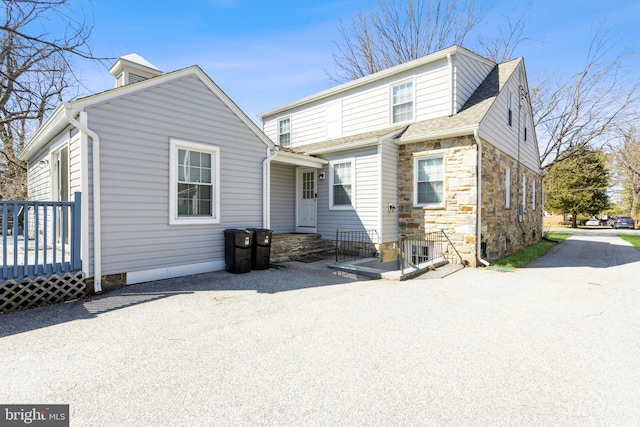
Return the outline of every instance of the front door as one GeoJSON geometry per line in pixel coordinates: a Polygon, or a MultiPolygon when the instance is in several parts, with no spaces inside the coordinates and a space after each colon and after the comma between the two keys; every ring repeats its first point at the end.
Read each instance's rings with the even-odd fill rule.
{"type": "Polygon", "coordinates": [[[297,196],[296,201],[296,232],[316,232],[317,226],[317,199],[316,176],[316,169],[312,168],[300,168],[297,170],[296,189],[297,196]]]}

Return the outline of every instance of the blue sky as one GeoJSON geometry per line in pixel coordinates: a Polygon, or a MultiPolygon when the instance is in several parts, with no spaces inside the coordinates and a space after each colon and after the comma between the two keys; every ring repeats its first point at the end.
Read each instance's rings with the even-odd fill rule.
{"type": "MultiPolygon", "coordinates": [[[[303,1],[193,0],[172,1],[144,0],[70,0],[72,10],[85,13],[93,23],[94,29],[90,43],[96,56],[116,57],[135,52],[165,72],[198,64],[250,118],[257,122],[256,114],[336,85],[324,71],[333,69],[332,53],[338,38],[337,31],[340,20],[346,21],[359,11],[374,8],[378,0],[303,1]]],[[[621,0],[606,2],[599,0],[533,0],[525,28],[526,40],[518,48],[514,56],[524,56],[531,87],[550,73],[566,75],[581,69],[592,35],[602,23],[617,37],[616,52],[624,54],[624,60],[636,80],[640,80],[640,3],[636,0],[621,0]]],[[[75,65],[89,93],[102,91],[113,87],[114,82],[105,65],[75,59],[75,65]]],[[[478,29],[480,33],[494,32],[496,26],[505,24],[503,16],[512,14],[515,6],[520,12],[527,3],[501,0],[475,0],[487,10],[486,23],[478,29]]]]}

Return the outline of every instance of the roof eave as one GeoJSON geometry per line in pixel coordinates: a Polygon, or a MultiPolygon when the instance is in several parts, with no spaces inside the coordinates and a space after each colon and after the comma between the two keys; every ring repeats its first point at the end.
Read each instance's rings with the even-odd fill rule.
{"type": "Polygon", "coordinates": [[[478,130],[478,125],[473,126],[460,128],[452,130],[443,131],[437,132],[428,132],[421,134],[412,136],[402,137],[395,139],[396,144],[398,145],[411,143],[437,139],[450,138],[463,136],[472,135],[478,130]]]}
{"type": "Polygon", "coordinates": [[[27,161],[30,156],[35,154],[41,150],[53,137],[61,132],[70,125],[66,117],[64,110],[65,109],[64,104],[59,104],[51,115],[37,131],[35,135],[31,138],[27,144],[18,154],[18,159],[22,161],[27,161]]]}
{"type": "Polygon", "coordinates": [[[300,99],[291,103],[258,114],[258,118],[263,119],[266,117],[275,115],[311,102],[319,100],[350,90],[360,87],[385,78],[394,74],[400,73],[438,60],[447,58],[447,55],[460,53],[468,56],[472,55],[494,65],[496,64],[460,46],[455,45],[448,48],[441,50],[411,61],[398,65],[340,85],[300,99]]]}

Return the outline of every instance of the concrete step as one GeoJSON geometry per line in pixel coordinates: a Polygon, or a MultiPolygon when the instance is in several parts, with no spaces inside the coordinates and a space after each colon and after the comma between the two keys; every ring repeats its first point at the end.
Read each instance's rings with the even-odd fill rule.
{"type": "Polygon", "coordinates": [[[272,235],[270,262],[277,262],[292,261],[302,259],[310,254],[315,254],[330,253],[334,251],[334,245],[323,239],[320,234],[314,233],[292,233],[290,234],[276,234],[272,235]]]}

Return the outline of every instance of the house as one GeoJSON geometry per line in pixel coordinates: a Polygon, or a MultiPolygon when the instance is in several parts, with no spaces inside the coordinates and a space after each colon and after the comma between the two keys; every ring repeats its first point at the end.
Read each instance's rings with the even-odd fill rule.
{"type": "MultiPolygon", "coordinates": [[[[243,227],[264,227],[267,187],[265,163],[272,151],[274,145],[263,133],[200,68],[195,66],[164,74],[137,54],[120,57],[110,70],[116,79],[116,88],[58,106],[21,153],[20,158],[28,162],[29,200],[69,200],[76,191],[82,194],[81,233],[82,271],[93,280],[95,292],[107,287],[224,269],[224,229],[243,227]]],[[[304,163],[309,156],[292,153],[288,159],[304,163]]],[[[324,161],[312,158],[310,164],[316,167],[324,161]]]]}
{"type": "Polygon", "coordinates": [[[275,233],[298,232],[318,232],[326,239],[335,239],[336,230],[373,230],[382,255],[403,235],[443,230],[467,263],[473,266],[487,264],[539,240],[542,236],[542,177],[524,62],[522,58],[497,64],[462,47],[454,46],[412,61],[338,86],[260,114],[264,132],[278,147],[269,163],[269,225],[275,233]],[[326,160],[326,166],[281,161],[295,154],[303,154],[326,160]]]}

